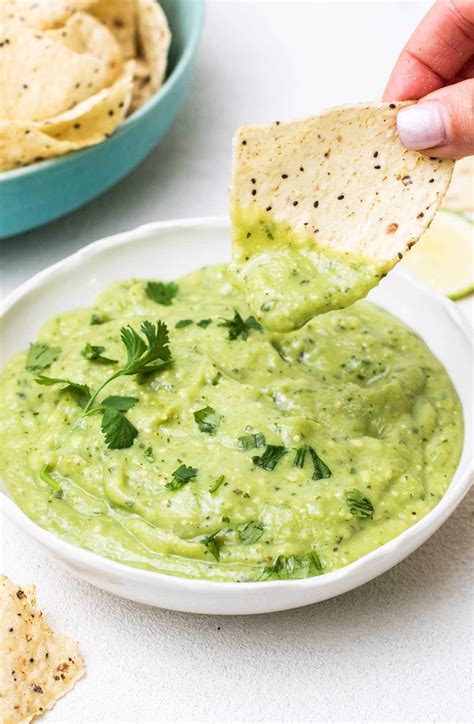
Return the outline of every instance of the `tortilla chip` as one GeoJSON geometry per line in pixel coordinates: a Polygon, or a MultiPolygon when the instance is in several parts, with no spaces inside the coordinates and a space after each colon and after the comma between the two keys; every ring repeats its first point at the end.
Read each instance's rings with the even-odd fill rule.
{"type": "Polygon", "coordinates": [[[121,76],[112,86],[104,89],[95,95],[83,101],[72,109],[49,120],[40,122],[14,121],[0,122],[0,171],[15,168],[100,143],[108,137],[123,120],[130,104],[132,91],[132,63],[127,63],[121,76]]]}
{"type": "Polygon", "coordinates": [[[456,162],[451,182],[443,202],[443,207],[462,212],[470,211],[474,211],[474,156],[471,156],[456,162]]]}
{"type": "MultiPolygon", "coordinates": [[[[91,16],[84,13],[74,13],[60,29],[41,31],[23,28],[21,33],[12,32],[8,42],[2,46],[3,86],[0,102],[0,116],[1,120],[38,121],[53,117],[65,111],[114,82],[122,68],[121,49],[108,29],[91,16]]],[[[14,26],[8,24],[5,31],[13,31],[14,26]]]]}
{"type": "Polygon", "coordinates": [[[13,584],[6,576],[0,575],[0,608],[1,612],[0,657],[0,720],[3,724],[26,723],[50,709],[56,701],[69,691],[84,673],[84,663],[80,653],[78,643],[62,634],[57,635],[50,629],[42,615],[36,608],[35,587],[31,586],[21,588],[13,584]]]}
{"type": "Polygon", "coordinates": [[[154,0],[137,0],[137,11],[139,56],[148,64],[150,71],[150,95],[157,91],[161,86],[165,76],[168,52],[171,40],[171,36],[166,16],[158,2],[154,0]]]}
{"type": "Polygon", "coordinates": [[[449,184],[453,162],[431,158],[403,147],[396,132],[396,115],[401,103],[336,108],[306,120],[240,128],[235,136],[231,204],[233,227],[233,281],[246,295],[253,312],[271,329],[286,331],[300,327],[315,314],[344,306],[365,295],[403,256],[420,237],[431,221],[449,184]],[[303,286],[291,301],[293,308],[288,312],[287,288],[299,262],[303,286]],[[295,269],[277,257],[286,253],[290,242],[295,251],[295,269]],[[332,274],[335,288],[327,288],[324,300],[320,289],[331,280],[332,274]],[[285,320],[279,314],[285,303],[287,307],[285,320]]]}
{"type": "Polygon", "coordinates": [[[121,47],[125,59],[130,59],[136,56],[137,9],[136,4],[136,0],[97,0],[91,9],[91,13],[99,20],[108,27],[121,47]]]}
{"type": "Polygon", "coordinates": [[[153,90],[151,84],[151,73],[149,64],[143,60],[139,59],[135,61],[135,70],[133,80],[133,88],[132,99],[129,111],[129,113],[132,113],[144,104],[153,94],[153,90]]]}
{"type": "Polygon", "coordinates": [[[36,29],[48,29],[58,27],[63,24],[71,14],[77,10],[86,10],[94,4],[95,0],[3,0],[1,20],[9,22],[14,21],[36,29]]]}

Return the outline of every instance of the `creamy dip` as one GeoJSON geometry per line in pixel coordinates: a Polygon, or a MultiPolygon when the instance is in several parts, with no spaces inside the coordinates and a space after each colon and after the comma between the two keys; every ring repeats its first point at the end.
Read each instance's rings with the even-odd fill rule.
{"type": "Polygon", "coordinates": [[[40,333],[41,352],[26,370],[27,352],[17,355],[2,373],[0,394],[1,472],[12,497],[31,519],[64,539],[109,558],[133,566],[181,576],[226,581],[250,581],[318,575],[342,567],[397,536],[429,512],[445,493],[461,455],[463,422],[460,402],[444,369],[416,334],[385,311],[366,301],[317,317],[296,333],[284,335],[263,330],[240,295],[228,282],[224,267],[215,266],[189,274],[172,285],[151,286],[142,280],[113,283],[100,295],[93,308],[65,313],[50,320],[40,333]],[[39,385],[37,376],[71,380],[95,390],[125,364],[126,354],[119,330],[128,325],[141,334],[140,324],[163,319],[169,329],[172,360],[150,374],[117,377],[95,398],[98,405],[107,395],[135,400],[125,414],[133,434],[122,449],[111,448],[104,437],[102,412],[88,415],[80,394],[63,384],[39,385]]]}
{"type": "Polygon", "coordinates": [[[289,332],[300,328],[316,315],[345,307],[364,297],[386,274],[390,267],[352,252],[334,251],[319,245],[310,233],[304,234],[281,222],[276,222],[271,215],[257,207],[241,208],[234,204],[232,211],[233,245],[233,262],[229,268],[229,276],[236,287],[245,296],[252,311],[259,321],[268,329],[279,332],[289,332]]]}

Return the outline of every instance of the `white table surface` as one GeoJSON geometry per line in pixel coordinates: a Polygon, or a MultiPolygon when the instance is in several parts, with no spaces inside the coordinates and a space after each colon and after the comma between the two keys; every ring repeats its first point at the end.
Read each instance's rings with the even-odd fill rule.
{"type": "MultiPolygon", "coordinates": [[[[472,627],[472,494],[437,534],[407,560],[377,580],[339,598],[299,610],[247,618],[207,617],[162,611],[127,602],[75,580],[9,524],[3,522],[1,570],[19,583],[35,582],[39,588],[39,602],[52,626],[80,640],[88,675],[44,718],[51,722],[299,722],[465,722],[472,714],[470,694],[472,627]]],[[[428,6],[422,2],[230,2],[215,0],[208,4],[206,26],[193,85],[184,109],[163,143],[125,180],[86,207],[53,224],[1,243],[1,294],[6,294],[29,276],[93,240],[157,219],[226,213],[232,133],[241,122],[298,118],[334,104],[378,98],[400,47],[428,6]]]]}

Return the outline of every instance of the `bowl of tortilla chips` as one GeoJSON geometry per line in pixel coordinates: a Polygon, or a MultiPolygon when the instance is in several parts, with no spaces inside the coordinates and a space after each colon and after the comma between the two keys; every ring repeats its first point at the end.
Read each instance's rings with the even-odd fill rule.
{"type": "Polygon", "coordinates": [[[39,0],[32,4],[30,0],[4,0],[0,30],[0,64],[4,81],[0,106],[0,238],[20,233],[55,219],[84,204],[111,186],[137,165],[168,130],[184,100],[191,77],[202,28],[203,0],[110,0],[39,0]]]}

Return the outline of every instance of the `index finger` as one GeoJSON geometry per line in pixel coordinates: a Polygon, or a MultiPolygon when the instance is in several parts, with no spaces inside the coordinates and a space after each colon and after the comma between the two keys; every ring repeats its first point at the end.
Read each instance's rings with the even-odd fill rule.
{"type": "Polygon", "coordinates": [[[415,100],[442,87],[452,80],[474,53],[474,0],[438,0],[423,19],[403,49],[392,72],[384,94],[384,100],[415,100]]]}

